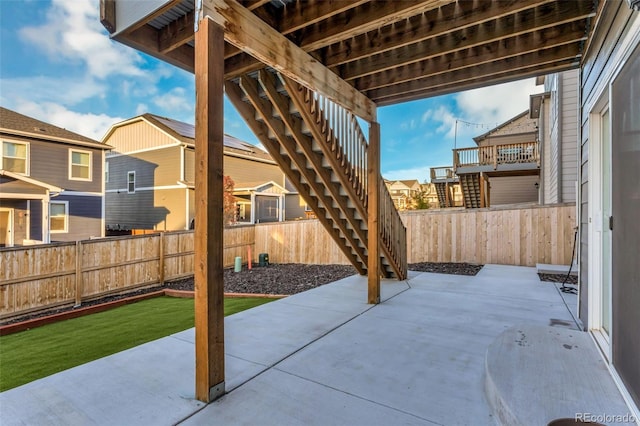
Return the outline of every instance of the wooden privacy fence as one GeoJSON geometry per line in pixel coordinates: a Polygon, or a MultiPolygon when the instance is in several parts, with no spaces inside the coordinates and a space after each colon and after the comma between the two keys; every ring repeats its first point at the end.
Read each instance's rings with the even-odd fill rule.
{"type": "MultiPolygon", "coordinates": [[[[0,319],[58,306],[78,304],[92,299],[159,284],[165,281],[193,275],[194,268],[193,243],[193,230],[79,241],[74,243],[59,243],[0,250],[0,319]]],[[[247,249],[254,246],[254,226],[246,226],[225,229],[224,265],[233,265],[236,256],[241,256],[247,262],[247,249]]]]}
{"type": "MultiPolygon", "coordinates": [[[[159,234],[119,237],[0,250],[0,319],[56,306],[76,304],[106,295],[120,293],[193,274],[193,231],[179,231],[159,234]]],[[[525,208],[500,208],[465,210],[425,210],[404,212],[400,215],[407,228],[407,263],[427,262],[467,262],[533,266],[537,263],[567,264],[571,262],[575,214],[575,205],[529,206],[525,208]]],[[[247,248],[251,247],[253,261],[261,253],[268,253],[271,263],[348,264],[347,259],[317,219],[227,228],[224,235],[224,264],[231,267],[236,256],[241,256],[243,263],[247,263],[247,248]]]]}

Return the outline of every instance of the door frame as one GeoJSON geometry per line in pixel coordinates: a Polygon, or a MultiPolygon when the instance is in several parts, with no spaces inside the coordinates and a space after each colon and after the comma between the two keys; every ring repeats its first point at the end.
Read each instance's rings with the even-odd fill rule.
{"type": "MultiPolygon", "coordinates": [[[[602,284],[603,264],[605,255],[602,251],[604,241],[602,230],[604,225],[602,192],[604,187],[602,180],[602,168],[603,158],[602,141],[603,115],[608,112],[611,121],[609,84],[607,89],[589,114],[589,172],[588,217],[588,248],[589,281],[588,300],[589,305],[588,328],[592,333],[598,345],[609,363],[612,361],[612,347],[611,343],[612,327],[612,305],[609,309],[609,331],[607,334],[602,328],[602,284]]],[[[611,253],[609,253],[609,262],[612,263],[611,253]]],[[[611,130],[608,138],[611,145],[611,130]]],[[[608,278],[611,284],[611,277],[608,278]]]]}
{"type": "Polygon", "coordinates": [[[4,211],[8,212],[8,220],[7,227],[8,243],[9,244],[5,243],[5,247],[13,247],[15,243],[14,236],[14,209],[6,207],[0,207],[0,211],[4,211]]]}

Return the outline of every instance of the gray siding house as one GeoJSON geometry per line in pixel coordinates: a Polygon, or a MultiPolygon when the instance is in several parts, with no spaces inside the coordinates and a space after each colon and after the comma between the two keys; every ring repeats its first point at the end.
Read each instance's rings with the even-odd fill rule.
{"type": "Polygon", "coordinates": [[[530,117],[538,120],[538,138],[541,146],[540,153],[541,161],[540,190],[540,203],[545,204],[551,204],[576,201],[576,188],[578,172],[578,111],[579,73],[577,69],[541,77],[538,81],[544,82],[545,92],[530,96],[530,117]]]}
{"type": "Polygon", "coordinates": [[[592,334],[613,376],[630,405],[636,407],[636,419],[640,418],[640,302],[640,65],[640,4],[633,10],[627,1],[605,1],[594,27],[594,33],[580,69],[580,107],[579,126],[581,138],[579,180],[579,260],[580,268],[579,305],[580,317],[586,327],[592,334]]]}
{"type": "MultiPolygon", "coordinates": [[[[195,215],[194,196],[195,174],[194,125],[151,114],[145,114],[113,125],[102,140],[115,148],[106,155],[106,226],[109,231],[148,230],[188,230],[195,215]]],[[[225,134],[224,163],[224,173],[234,181],[234,193],[236,204],[236,222],[241,223],[258,223],[305,218],[305,204],[269,154],[259,148],[225,134]]]]}
{"type": "Polygon", "coordinates": [[[60,241],[72,241],[104,236],[104,198],[103,175],[104,154],[110,147],[91,139],[4,108],[0,108],[0,246],[24,245],[60,241]]]}

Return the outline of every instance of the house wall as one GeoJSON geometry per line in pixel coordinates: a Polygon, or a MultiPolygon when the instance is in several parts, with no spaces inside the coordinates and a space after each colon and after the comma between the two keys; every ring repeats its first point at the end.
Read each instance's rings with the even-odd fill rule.
{"type": "Polygon", "coordinates": [[[43,217],[42,205],[42,201],[38,200],[31,200],[29,203],[29,218],[31,229],[29,239],[37,241],[42,241],[44,240],[42,224],[43,217]]]}
{"type": "Polygon", "coordinates": [[[539,181],[537,176],[510,176],[508,177],[494,177],[490,178],[490,205],[493,206],[509,204],[536,202],[538,201],[538,191],[534,184],[539,181]]]}
{"type": "Polygon", "coordinates": [[[297,220],[306,218],[305,209],[306,203],[300,195],[296,194],[286,194],[285,197],[285,216],[284,220],[297,220]]]}
{"type": "Polygon", "coordinates": [[[560,149],[560,172],[561,180],[558,190],[560,197],[557,202],[575,202],[577,197],[576,190],[576,183],[578,176],[578,165],[577,161],[579,136],[578,133],[578,108],[579,72],[577,69],[561,73],[562,83],[562,142],[560,149]]]}
{"type": "MultiPolygon", "coordinates": [[[[581,128],[580,165],[580,307],[579,314],[584,324],[589,326],[597,320],[597,308],[591,301],[598,301],[598,294],[590,294],[589,286],[597,290],[600,280],[596,274],[601,261],[599,255],[599,248],[595,243],[596,230],[594,224],[598,221],[600,212],[590,208],[589,202],[595,202],[596,191],[603,177],[589,174],[591,168],[590,161],[597,156],[589,148],[599,149],[597,142],[590,140],[590,133],[597,134],[597,117],[590,115],[597,113],[610,100],[609,85],[632,50],[640,44],[640,13],[631,11],[627,2],[605,2],[588,51],[585,56],[581,70],[581,108],[580,124],[581,128]]],[[[640,346],[637,338],[637,325],[640,321],[640,315],[636,305],[631,309],[617,310],[616,299],[626,299],[626,303],[637,299],[638,282],[629,281],[617,282],[612,280],[613,317],[613,364],[626,390],[637,406],[640,406],[640,375],[637,361],[640,357],[640,346]],[[624,318],[622,325],[627,331],[632,330],[634,339],[617,339],[621,323],[616,323],[616,318],[624,318]]],[[[617,192],[623,188],[613,187],[614,200],[617,192]]],[[[616,265],[616,253],[614,248],[612,264],[616,265]]],[[[621,256],[633,256],[636,252],[632,251],[621,256]]],[[[611,113],[615,121],[616,111],[612,108],[611,113]]],[[[612,140],[613,146],[620,141],[612,140]]],[[[614,228],[614,246],[616,237],[614,228]]]]}
{"type": "Polygon", "coordinates": [[[515,144],[520,143],[535,142],[535,132],[530,132],[528,133],[496,136],[492,136],[480,142],[477,146],[492,146],[506,144],[515,144]]]}
{"type": "Polygon", "coordinates": [[[80,147],[54,142],[33,140],[29,140],[30,146],[30,171],[29,176],[40,181],[63,188],[67,191],[72,191],[102,193],[103,168],[102,161],[102,150],[93,148],[80,147]],[[87,151],[92,153],[92,160],[91,181],[69,180],[69,171],[70,163],[69,156],[70,149],[76,149],[82,151],[87,151]]]}
{"type": "Polygon", "coordinates": [[[186,193],[191,190],[184,188],[162,189],[150,189],[138,190],[131,195],[125,192],[107,192],[106,197],[107,208],[106,217],[106,224],[109,229],[121,229],[182,230],[188,228],[186,193]]]}
{"type": "Polygon", "coordinates": [[[63,194],[51,199],[51,201],[68,201],[68,232],[60,233],[51,233],[50,238],[51,242],[75,241],[86,239],[93,237],[100,237],[103,235],[102,212],[102,196],[76,196],[63,194]]]}
{"type": "Polygon", "coordinates": [[[543,204],[552,204],[554,202],[551,196],[552,176],[550,169],[551,155],[549,154],[551,149],[550,121],[549,116],[550,116],[551,104],[550,97],[547,97],[542,104],[542,110],[540,113],[542,123],[539,123],[540,131],[540,139],[542,143],[541,161],[542,185],[543,196],[542,201],[543,204]]]}
{"type": "Polygon", "coordinates": [[[118,190],[127,192],[127,180],[128,172],[135,171],[135,180],[136,190],[139,188],[148,188],[164,186],[177,186],[178,182],[181,178],[180,167],[180,146],[170,146],[161,148],[137,153],[133,155],[121,155],[106,157],[109,164],[109,182],[105,184],[108,191],[118,190]]]}
{"type": "Polygon", "coordinates": [[[285,186],[284,178],[284,174],[276,164],[267,163],[225,155],[224,160],[224,174],[230,177],[236,184],[243,183],[273,181],[281,186],[285,186]]]}
{"type": "Polygon", "coordinates": [[[561,114],[562,110],[561,105],[561,99],[562,93],[558,91],[561,85],[560,78],[560,74],[554,74],[549,77],[549,81],[545,86],[551,94],[549,101],[549,111],[550,115],[549,126],[549,134],[550,140],[548,149],[545,153],[547,158],[546,165],[548,168],[549,179],[547,183],[548,198],[548,202],[553,203],[558,202],[558,177],[559,155],[561,140],[561,135],[560,124],[562,119],[561,114]]]}
{"type": "Polygon", "coordinates": [[[105,141],[105,143],[115,148],[106,157],[120,153],[128,153],[170,145],[175,145],[180,143],[168,134],[146,121],[141,119],[138,121],[129,123],[113,130],[113,131],[105,141]]]}

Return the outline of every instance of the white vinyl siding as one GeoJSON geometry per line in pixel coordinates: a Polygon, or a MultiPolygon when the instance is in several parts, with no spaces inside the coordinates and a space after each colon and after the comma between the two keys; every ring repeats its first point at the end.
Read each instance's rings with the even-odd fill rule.
{"type": "Polygon", "coordinates": [[[49,210],[49,225],[51,233],[64,233],[68,232],[68,223],[69,219],[68,208],[68,202],[64,201],[62,202],[51,202],[49,210]]]}
{"type": "Polygon", "coordinates": [[[105,170],[105,183],[108,183],[109,181],[109,162],[107,161],[106,160],[104,164],[105,170]]]}
{"type": "Polygon", "coordinates": [[[25,143],[16,142],[2,141],[2,154],[0,168],[4,170],[25,175],[29,175],[29,144],[25,143]]]}
{"type": "Polygon", "coordinates": [[[85,151],[70,149],[69,152],[69,180],[79,180],[92,181],[92,153],[89,151],[85,151]]]}

